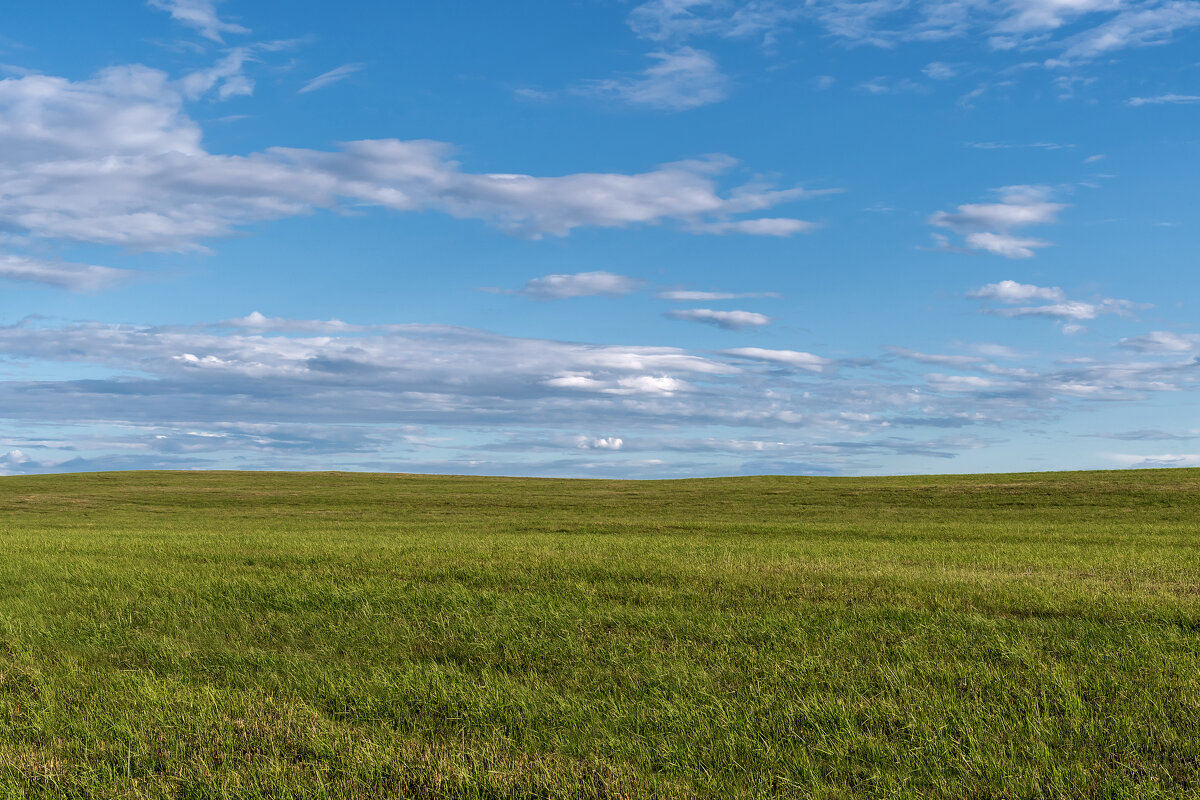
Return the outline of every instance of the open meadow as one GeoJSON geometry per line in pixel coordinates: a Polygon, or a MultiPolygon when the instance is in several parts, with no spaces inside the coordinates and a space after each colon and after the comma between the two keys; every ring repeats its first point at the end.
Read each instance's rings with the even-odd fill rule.
{"type": "Polygon", "coordinates": [[[1200,796],[1200,470],[1162,470],[862,479],[767,477],[644,482],[584,481],[330,473],[143,472],[0,478],[0,797],[92,798],[685,797],[1139,798],[1200,796]]]}

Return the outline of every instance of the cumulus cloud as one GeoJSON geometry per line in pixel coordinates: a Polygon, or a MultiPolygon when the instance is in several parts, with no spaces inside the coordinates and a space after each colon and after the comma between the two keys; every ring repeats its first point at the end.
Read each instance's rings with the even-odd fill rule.
{"type": "Polygon", "coordinates": [[[204,37],[219,43],[223,41],[222,34],[227,33],[240,34],[249,33],[248,29],[240,25],[221,20],[216,11],[214,0],[148,0],[149,6],[169,13],[172,19],[194,29],[204,37]]]}
{"type": "Polygon", "coordinates": [[[724,311],[708,309],[683,309],[669,311],[664,315],[673,319],[711,324],[729,330],[738,330],[769,325],[771,320],[768,316],[755,312],[736,310],[724,311]]]}
{"type": "Polygon", "coordinates": [[[9,475],[24,474],[28,471],[33,471],[42,466],[33,461],[29,456],[19,449],[12,449],[0,455],[0,475],[9,475]]]}
{"type": "MultiPolygon", "coordinates": [[[[621,227],[677,221],[682,229],[702,232],[709,221],[727,225],[730,216],[751,213],[815,194],[800,188],[774,189],[757,183],[720,192],[716,180],[737,164],[724,155],[671,163],[637,174],[581,173],[558,176],[466,172],[452,157],[452,146],[438,141],[365,140],[345,143],[335,151],[277,147],[240,156],[215,155],[203,149],[201,128],[183,110],[188,94],[224,85],[220,76],[188,77],[177,83],[156,69],[133,66],[107,69],[86,82],[36,75],[0,80],[0,224],[28,236],[152,250],[202,250],[204,240],[227,235],[248,224],[347,205],[376,205],[399,212],[434,211],[483,222],[521,236],[566,235],[578,227],[621,227]]],[[[751,224],[744,231],[778,233],[778,222],[742,220],[751,224]]],[[[217,70],[228,77],[235,66],[217,70]]]]}
{"type": "Polygon", "coordinates": [[[670,52],[661,51],[648,54],[656,62],[635,77],[595,80],[576,86],[572,92],[609,98],[635,105],[672,111],[681,111],[719,102],[727,96],[730,82],[709,53],[689,47],[683,47],[670,52]]]}
{"type": "Polygon", "coordinates": [[[1037,249],[1049,246],[1051,243],[1043,240],[1014,236],[1009,234],[985,232],[967,234],[965,238],[967,245],[972,248],[986,251],[1009,258],[1031,258],[1037,249]]]}
{"type": "Polygon", "coordinates": [[[521,290],[508,290],[489,288],[485,290],[493,293],[522,295],[531,299],[544,301],[589,296],[617,297],[629,294],[639,289],[645,283],[639,279],[604,271],[593,271],[570,274],[554,274],[528,280],[521,290]]]}
{"type": "MultiPolygon", "coordinates": [[[[987,301],[993,301],[1009,305],[1038,300],[1048,301],[1040,305],[1013,308],[1007,307],[986,309],[986,313],[1011,318],[1034,317],[1047,317],[1070,323],[1094,319],[1101,314],[1126,315],[1137,309],[1152,307],[1128,300],[1111,298],[1098,298],[1090,302],[1068,299],[1060,287],[1044,287],[1005,280],[969,291],[967,296],[987,301]]],[[[1081,325],[1069,324],[1063,327],[1063,332],[1068,335],[1081,332],[1081,325]]]]}
{"type": "Polygon", "coordinates": [[[1013,231],[1027,226],[1049,224],[1057,221],[1058,213],[1067,206],[1050,200],[1051,192],[1050,187],[1031,185],[1012,185],[995,190],[999,197],[999,202],[961,205],[953,212],[938,211],[928,219],[932,225],[949,229],[961,235],[969,248],[990,252],[1010,258],[1032,258],[1035,249],[1049,246],[1051,242],[1015,235],[1013,231]]]}
{"type": "Polygon", "coordinates": [[[967,292],[969,297],[995,300],[1006,303],[1016,303],[1037,300],[1059,301],[1065,298],[1063,290],[1058,287],[1044,287],[1028,284],[1022,284],[1012,280],[1003,280],[996,283],[989,284],[967,292]]]}
{"type": "Polygon", "coordinates": [[[361,63],[348,63],[321,74],[309,80],[296,93],[303,94],[318,90],[343,80],[362,69],[365,65],[361,63]]]}

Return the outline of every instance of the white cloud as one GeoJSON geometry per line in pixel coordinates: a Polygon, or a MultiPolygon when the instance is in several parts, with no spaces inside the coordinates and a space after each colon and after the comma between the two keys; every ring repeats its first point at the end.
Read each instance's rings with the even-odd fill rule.
{"type": "Polygon", "coordinates": [[[244,317],[220,321],[217,326],[243,329],[263,333],[346,333],[359,332],[367,330],[360,326],[351,325],[336,319],[328,320],[296,320],[281,318],[270,318],[255,310],[244,317]]]}
{"type": "Polygon", "coordinates": [[[236,34],[249,33],[248,29],[240,25],[223,21],[217,15],[214,0],[147,0],[149,6],[169,13],[172,19],[196,30],[203,36],[215,42],[222,42],[222,33],[232,33],[236,34]]]}
{"type": "Polygon", "coordinates": [[[959,66],[942,62],[934,62],[927,64],[921,71],[928,77],[934,80],[948,80],[956,77],[959,73],[959,66]]]}
{"type": "Polygon", "coordinates": [[[1050,246],[1050,242],[1013,234],[1014,229],[1056,222],[1058,213],[1067,206],[1050,200],[1051,192],[1049,187],[1033,185],[1012,185],[995,190],[1000,196],[1000,202],[960,205],[955,212],[938,211],[930,217],[930,224],[949,229],[963,236],[967,246],[973,249],[983,250],[1010,258],[1027,258],[1033,256],[1035,249],[1050,246]]]}
{"type": "Polygon", "coordinates": [[[657,41],[678,40],[696,36],[715,35],[730,38],[749,38],[760,37],[768,44],[782,25],[800,16],[801,10],[786,3],[768,2],[729,3],[718,0],[651,0],[634,8],[628,18],[629,25],[638,36],[657,41]]]}
{"type": "Polygon", "coordinates": [[[12,449],[0,455],[0,475],[8,475],[23,474],[34,464],[31,458],[19,449],[12,449]]]}
{"type": "Polygon", "coordinates": [[[182,110],[186,96],[224,84],[242,62],[232,62],[211,74],[193,75],[176,84],[160,71],[140,66],[111,68],[84,82],[37,75],[0,80],[0,223],[24,235],[151,250],[198,250],[205,239],[229,235],[244,225],[346,205],[377,205],[397,211],[439,211],[456,217],[482,220],[509,233],[527,236],[566,235],[579,226],[620,227],[676,221],[685,230],[701,233],[712,222],[723,232],[782,234],[810,227],[799,221],[755,220],[729,221],[729,216],[748,213],[816,194],[799,188],[777,190],[754,183],[721,193],[716,179],[736,165],[724,155],[671,163],[638,174],[582,173],[552,177],[466,172],[451,158],[452,146],[434,141],[367,140],[346,143],[334,151],[276,147],[242,156],[211,155],[203,148],[201,128],[182,110]]]}
{"type": "Polygon", "coordinates": [[[724,311],[708,309],[685,309],[669,311],[664,315],[673,319],[711,324],[729,330],[740,330],[746,328],[759,327],[769,325],[772,320],[768,316],[755,312],[736,310],[724,311]]]}
{"type": "Polygon", "coordinates": [[[919,363],[964,369],[972,369],[977,368],[984,363],[984,359],[976,356],[929,354],[902,347],[891,346],[886,349],[895,355],[919,363]]]}
{"type": "Polygon", "coordinates": [[[666,375],[652,376],[648,375],[607,379],[599,379],[587,374],[574,374],[568,373],[545,379],[545,385],[555,388],[591,392],[609,395],[655,395],[670,396],[680,392],[687,392],[693,389],[692,385],[685,381],[666,375]]]}
{"type": "Polygon", "coordinates": [[[1123,348],[1142,352],[1171,354],[1192,352],[1200,349],[1200,334],[1179,334],[1167,331],[1153,331],[1149,333],[1120,340],[1119,345],[1123,348]]]}
{"type": "Polygon", "coordinates": [[[936,212],[931,219],[932,224],[946,227],[961,233],[979,230],[1000,229],[1004,230],[1027,225],[1044,224],[1056,221],[1058,212],[1066,207],[1062,204],[1047,201],[1051,190],[1041,186],[1010,186],[995,190],[1002,196],[999,203],[959,205],[956,212],[936,212]]]}
{"type": "MultiPolygon", "coordinates": [[[[210,325],[161,327],[92,323],[60,325],[34,319],[0,328],[0,356],[24,367],[0,382],[0,408],[14,435],[0,427],[0,452],[20,450],[6,462],[11,471],[238,465],[242,467],[327,468],[580,474],[581,464],[481,459],[477,431],[546,431],[544,446],[620,457],[627,452],[769,452],[822,472],[880,469],[866,454],[898,454],[944,458],[981,445],[979,437],[947,437],[922,442],[879,432],[911,427],[961,428],[1055,419],[1073,404],[1139,400],[1156,394],[1200,388],[1192,352],[1175,352],[1178,358],[1137,360],[1063,359],[1042,368],[1035,361],[1002,367],[976,356],[945,356],[895,348],[892,355],[941,367],[940,373],[913,376],[899,359],[827,359],[801,351],[743,347],[702,356],[679,348],[574,343],[516,338],[440,325],[356,325],[334,320],[287,320],[256,313],[210,325]],[[664,429],[724,431],[733,425],[748,432],[735,439],[703,436],[687,441],[662,438],[664,429]],[[87,380],[71,379],[72,369],[54,363],[86,367],[87,380]],[[70,422],[78,436],[62,433],[61,422],[70,422]],[[580,438],[579,430],[610,431],[580,438]]],[[[729,471],[730,463],[691,465],[671,458],[668,473],[729,471]]],[[[1010,359],[1020,354],[988,346],[997,356],[1010,359]]],[[[509,445],[535,440],[516,432],[509,445]]],[[[757,460],[746,470],[769,470],[757,460]]]]}
{"type": "Polygon", "coordinates": [[[681,111],[722,101],[728,95],[729,81],[709,53],[689,47],[683,47],[671,52],[660,51],[648,54],[656,62],[636,77],[590,81],[572,90],[577,93],[608,97],[635,105],[673,111],[681,111]]]}
{"type": "MultiPolygon", "coordinates": [[[[1002,2],[972,2],[968,0],[917,0],[913,2],[842,0],[814,0],[803,4],[785,0],[651,0],[634,8],[627,21],[637,35],[656,41],[677,43],[702,37],[757,38],[772,46],[787,32],[805,20],[817,23],[830,35],[850,43],[889,47],[908,42],[935,42],[953,39],[976,39],[992,50],[1039,48],[1058,52],[1045,63],[1053,67],[1080,63],[1118,50],[1169,42],[1175,32],[1200,24],[1200,4],[1192,0],[1017,0],[1002,2]]],[[[954,66],[935,62],[926,68],[928,76],[942,80],[954,66]]]]}
{"type": "Polygon", "coordinates": [[[1168,454],[1153,455],[1131,454],[1111,454],[1106,456],[1113,462],[1127,468],[1173,468],[1182,467],[1191,468],[1200,466],[1200,454],[1168,454]]]}
{"type": "Polygon", "coordinates": [[[1074,35],[1064,41],[1064,48],[1060,56],[1047,62],[1051,66],[1068,66],[1126,48],[1165,44],[1176,31],[1200,25],[1200,3],[1189,0],[1168,0],[1160,3],[1150,2],[1130,4],[1114,17],[1102,24],[1074,35]]]}
{"type": "Polygon", "coordinates": [[[1200,96],[1192,95],[1170,94],[1164,94],[1162,95],[1147,97],[1135,97],[1131,98],[1127,101],[1127,105],[1136,106],[1166,104],[1191,104],[1200,102],[1200,96]]]}
{"type": "Polygon", "coordinates": [[[244,70],[246,62],[254,60],[255,47],[251,46],[232,49],[228,54],[211,67],[193,72],[180,79],[179,84],[185,97],[195,99],[203,96],[216,87],[218,99],[223,101],[235,96],[249,96],[253,94],[256,83],[245,74],[244,70]]]}
{"type": "Polygon", "coordinates": [[[932,390],[939,392],[966,392],[970,393],[1011,388],[1013,383],[977,376],[946,375],[937,373],[932,373],[925,376],[932,390]]]}
{"type": "Polygon", "coordinates": [[[576,297],[595,296],[617,297],[629,294],[640,288],[644,282],[638,279],[603,271],[594,271],[569,274],[553,274],[529,280],[521,290],[486,289],[494,293],[519,294],[537,300],[556,300],[576,297]]]}
{"type": "Polygon", "coordinates": [[[1010,15],[998,22],[995,27],[997,33],[1016,33],[1021,34],[1059,29],[1068,22],[1083,15],[1120,9],[1121,4],[1120,0],[1017,0],[1011,4],[1010,15]]]}
{"type": "Polygon", "coordinates": [[[1051,246],[1052,243],[1043,240],[998,233],[981,232],[968,234],[965,239],[968,246],[975,249],[980,249],[1009,258],[1031,258],[1035,253],[1035,249],[1051,246]]]}
{"type": "Polygon", "coordinates": [[[663,290],[654,295],[659,299],[678,302],[699,302],[736,299],[767,298],[779,298],[781,294],[774,292],[744,292],[740,293],[685,290],[663,290]]]}
{"type": "Polygon", "coordinates": [[[867,93],[875,95],[906,93],[922,93],[928,91],[928,87],[906,78],[893,78],[885,76],[878,76],[859,83],[856,88],[867,93]]]}
{"type": "Polygon", "coordinates": [[[706,223],[693,226],[692,231],[700,233],[722,234],[733,233],[782,237],[788,237],[798,233],[809,233],[822,226],[817,223],[788,218],[762,218],[743,220],[706,223]]]}
{"type": "Polygon", "coordinates": [[[309,80],[297,93],[302,94],[318,90],[338,82],[361,70],[365,65],[361,63],[348,63],[321,74],[309,80]]]}
{"type": "Polygon", "coordinates": [[[987,141],[983,142],[965,142],[964,146],[974,149],[989,150],[1028,149],[1057,150],[1074,148],[1074,144],[1065,144],[1050,142],[1013,143],[987,141]]]}
{"type": "Polygon", "coordinates": [[[828,359],[803,351],[767,349],[752,347],[746,347],[720,351],[724,354],[742,358],[793,367],[812,372],[822,372],[829,368],[833,362],[828,359]]]}
{"type": "Polygon", "coordinates": [[[1012,280],[1003,280],[996,283],[989,284],[967,292],[968,297],[995,300],[1006,303],[1017,303],[1032,300],[1043,300],[1058,301],[1064,299],[1065,295],[1062,289],[1058,287],[1043,287],[1030,284],[1022,284],[1012,280]]]}
{"type": "Polygon", "coordinates": [[[997,315],[1014,318],[1043,316],[1064,320],[1087,320],[1094,319],[1102,308],[1094,304],[1076,301],[1066,301],[1039,306],[997,309],[991,312],[997,315]]]}
{"type": "Polygon", "coordinates": [[[37,283],[78,292],[94,292],[112,288],[128,281],[137,274],[132,271],[94,265],[42,260],[23,256],[0,254],[0,279],[37,283]]]}
{"type": "MultiPolygon", "coordinates": [[[[990,300],[1010,305],[1035,300],[1049,301],[1041,305],[986,309],[986,313],[1010,318],[1047,317],[1070,323],[1094,319],[1101,314],[1127,315],[1135,309],[1148,308],[1152,306],[1122,299],[1099,298],[1089,302],[1068,299],[1060,287],[1044,287],[1005,280],[968,291],[967,296],[984,300],[990,300]]],[[[1082,332],[1085,328],[1076,324],[1064,324],[1063,334],[1072,335],[1082,332]]]]}

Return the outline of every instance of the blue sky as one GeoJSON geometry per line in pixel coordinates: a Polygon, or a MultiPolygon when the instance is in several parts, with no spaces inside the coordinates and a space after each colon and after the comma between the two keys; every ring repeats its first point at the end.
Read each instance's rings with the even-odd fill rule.
{"type": "Polygon", "coordinates": [[[1200,465],[1197,254],[1200,250],[1200,0],[612,1],[302,4],[257,0],[132,0],[104,5],[67,1],[6,9],[0,42],[0,474],[136,468],[334,469],[633,478],[747,474],[892,474],[1200,465]]]}

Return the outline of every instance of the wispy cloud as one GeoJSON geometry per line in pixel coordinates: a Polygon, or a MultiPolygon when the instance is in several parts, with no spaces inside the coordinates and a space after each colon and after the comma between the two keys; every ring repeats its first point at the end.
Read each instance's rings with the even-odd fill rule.
{"type": "Polygon", "coordinates": [[[928,64],[922,69],[923,74],[931,79],[940,81],[949,80],[958,76],[961,70],[960,65],[953,64],[935,61],[928,64]]]}
{"type": "Polygon", "coordinates": [[[965,142],[963,147],[985,150],[1030,149],[1052,150],[1069,149],[1074,148],[1075,144],[1067,144],[1048,142],[1016,143],[996,142],[965,142]]]}
{"type": "MultiPolygon", "coordinates": [[[[889,47],[908,42],[923,43],[972,38],[991,51],[1036,47],[1057,53],[1044,63],[1055,68],[1079,64],[1123,49],[1168,43],[1176,32],[1200,24],[1200,4],[1189,0],[1073,0],[1024,0],[1008,3],[977,3],[958,0],[922,0],[913,3],[846,0],[817,0],[803,4],[782,0],[650,0],[635,7],[627,19],[635,34],[655,41],[676,43],[707,37],[758,39],[773,46],[784,34],[807,20],[824,28],[827,34],[848,43],[889,47]]],[[[955,66],[936,61],[925,68],[926,75],[939,81],[953,76],[955,66]]]]}
{"type": "Polygon", "coordinates": [[[1200,4],[1191,0],[1167,0],[1167,2],[1146,2],[1124,5],[1105,3],[1108,8],[1116,7],[1122,10],[1104,23],[1075,34],[1064,41],[1060,56],[1047,62],[1049,66],[1068,66],[1124,49],[1163,44],[1170,41],[1175,32],[1200,25],[1200,4]]]}
{"type": "Polygon", "coordinates": [[[1153,331],[1148,333],[1122,339],[1118,344],[1122,348],[1144,353],[1179,354],[1200,351],[1200,334],[1180,334],[1168,331],[1153,331]]]}
{"type": "Polygon", "coordinates": [[[296,93],[301,94],[308,93],[328,86],[343,80],[362,69],[365,65],[361,63],[348,63],[321,74],[309,80],[296,93]]]}
{"type": "Polygon", "coordinates": [[[714,325],[729,330],[738,330],[769,325],[771,321],[770,317],[756,312],[737,310],[726,311],[707,309],[680,309],[666,312],[665,316],[678,320],[698,322],[714,325]]]}
{"type": "Polygon", "coordinates": [[[691,230],[697,233],[724,234],[735,233],[764,236],[787,237],[800,233],[809,233],[822,227],[819,223],[790,218],[761,218],[746,220],[713,222],[694,225],[691,230]]]}
{"type": "Polygon", "coordinates": [[[744,292],[740,293],[704,291],[676,289],[672,290],[663,290],[654,295],[659,299],[677,302],[701,302],[723,300],[761,298],[780,298],[781,294],[774,292],[744,292]]]}
{"type": "Polygon", "coordinates": [[[129,281],[136,275],[134,271],[94,265],[52,261],[10,254],[0,254],[0,279],[13,281],[30,282],[80,292],[95,292],[113,288],[129,281]]]}
{"type": "Polygon", "coordinates": [[[189,99],[195,99],[203,96],[215,88],[219,99],[223,101],[235,96],[249,96],[253,94],[255,82],[245,74],[245,65],[249,62],[256,60],[257,46],[246,46],[233,49],[212,66],[191,72],[179,80],[179,85],[184,96],[189,99]]]}
{"type": "Polygon", "coordinates": [[[648,54],[655,63],[636,76],[595,80],[578,85],[571,92],[614,99],[633,105],[672,111],[682,111],[723,101],[727,95],[730,83],[710,53],[689,47],[682,47],[672,51],[659,51],[648,54]]]}
{"type": "Polygon", "coordinates": [[[1192,104],[1200,102],[1200,96],[1194,95],[1168,94],[1148,97],[1134,97],[1127,100],[1127,104],[1131,106],[1135,106],[1167,104],[1192,104]]]}
{"type": "Polygon", "coordinates": [[[1129,431],[1114,433],[1103,433],[1091,434],[1092,437],[1127,441],[1175,441],[1192,440],[1200,438],[1200,431],[1193,430],[1182,434],[1150,429],[1129,431]]]}
{"type": "Polygon", "coordinates": [[[824,372],[834,363],[829,359],[802,351],[770,349],[751,347],[727,349],[721,352],[726,355],[814,372],[824,372]]]}
{"type": "Polygon", "coordinates": [[[227,33],[240,34],[249,33],[248,29],[240,25],[223,21],[217,14],[214,0],[146,0],[149,6],[169,13],[172,18],[178,22],[194,29],[204,37],[218,43],[223,41],[222,34],[227,33]]]}
{"type": "Polygon", "coordinates": [[[879,76],[859,83],[856,88],[869,94],[876,95],[910,93],[923,93],[929,90],[927,86],[905,78],[895,78],[884,76],[879,76]]]}

